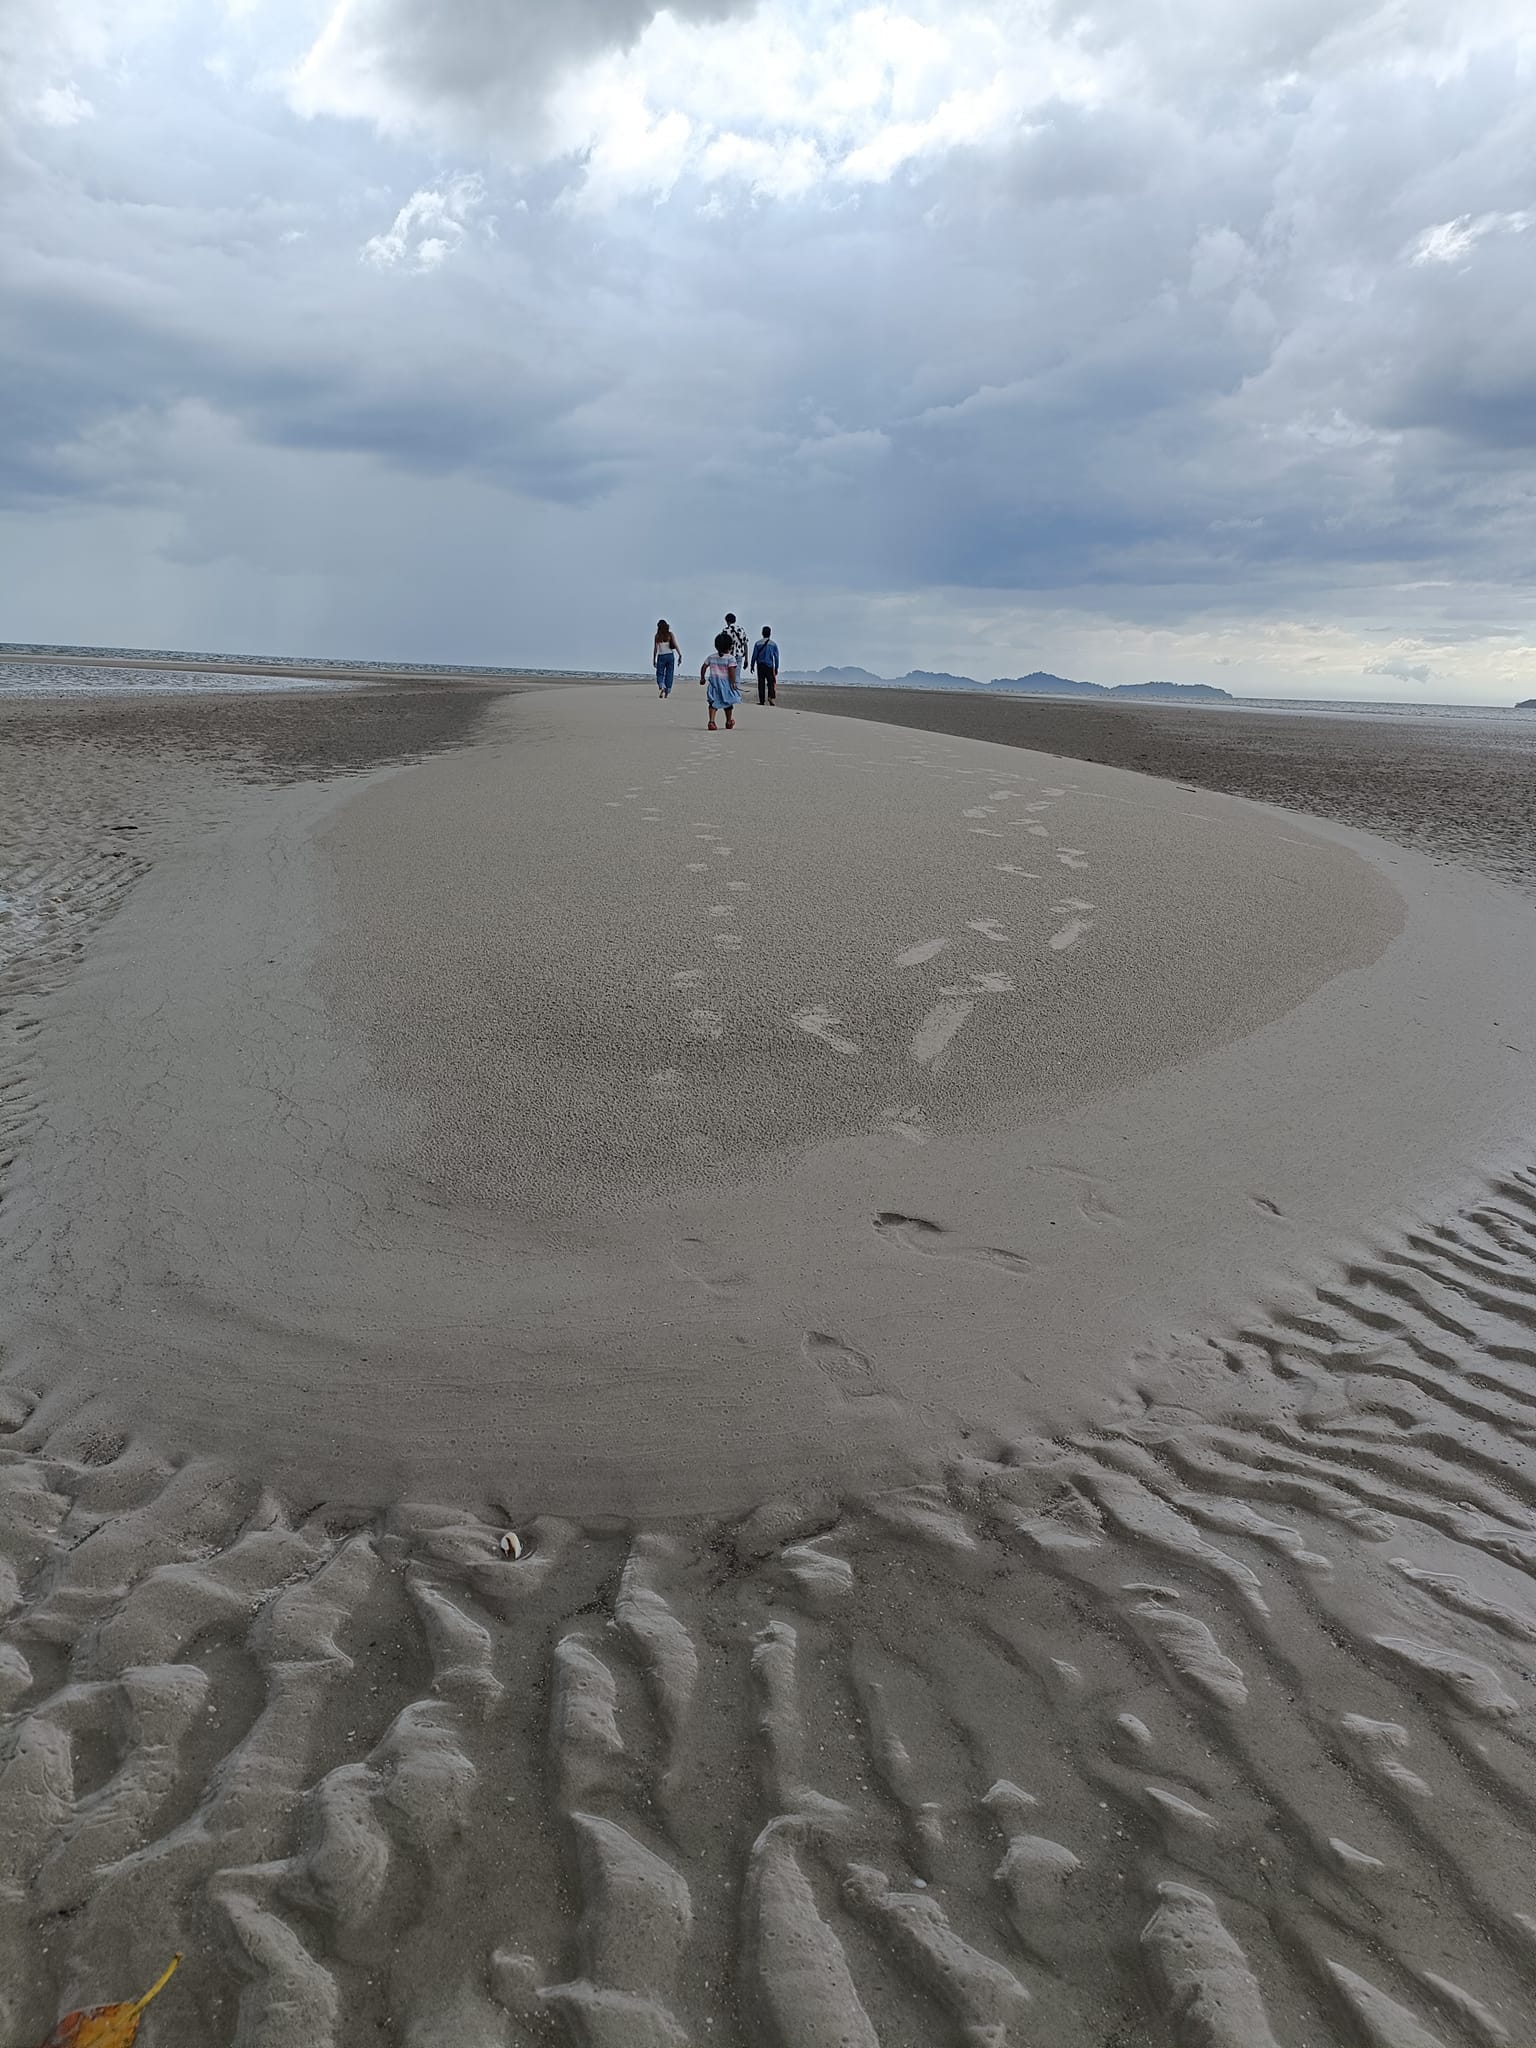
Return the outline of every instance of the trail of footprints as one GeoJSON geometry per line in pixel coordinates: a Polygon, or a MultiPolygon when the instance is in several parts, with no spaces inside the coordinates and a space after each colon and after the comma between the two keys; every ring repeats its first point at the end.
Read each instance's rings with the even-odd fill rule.
{"type": "MultiPolygon", "coordinates": [[[[943,985],[912,1033],[908,1050],[914,1066],[935,1074],[945,1066],[951,1047],[976,1011],[978,998],[1014,993],[1016,982],[1007,972],[974,969],[964,981],[943,985]]],[[[1037,798],[1023,802],[1022,771],[1006,771],[1012,785],[990,789],[985,803],[965,806],[960,814],[968,821],[995,816],[1003,805],[1020,798],[1015,815],[1026,834],[1049,839],[1052,829],[1040,819],[1070,793],[1062,786],[1045,786],[1037,798]]],[[[789,1018],[795,1028],[840,1059],[857,1059],[865,1050],[846,1019],[823,1003],[808,1003],[789,1018]]],[[[1071,895],[1047,907],[1056,925],[1044,941],[1047,952],[1059,955],[1076,949],[1094,929],[1094,902],[1071,895]]],[[[704,819],[692,822],[691,832],[700,856],[683,863],[689,875],[707,877],[717,872],[713,863],[730,859],[734,849],[722,841],[719,823],[704,819]]],[[[735,953],[744,942],[735,922],[737,903],[717,902],[705,907],[710,940],[718,953],[735,953]]],[[[960,920],[964,931],[985,947],[1011,948],[1016,936],[1001,917],[980,914],[960,920]]],[[[686,1037],[719,1041],[725,1036],[726,1013],[708,1004],[688,1009],[681,1021],[686,1037]]],[[[953,934],[942,934],[902,948],[891,963],[897,971],[930,965],[956,942],[953,934]]],[[[694,746],[677,774],[692,775],[719,758],[711,747],[694,746]]],[[[670,1067],[649,1076],[653,1094],[675,1096],[682,1077],[670,1067]]],[[[1082,872],[1090,865],[1084,849],[1058,845],[1053,858],[1067,868],[1082,872]]],[[[702,988],[709,977],[693,966],[673,974],[672,985],[678,990],[702,988]]],[[[999,860],[993,870],[1016,881],[1041,882],[1041,873],[999,860]]],[[[900,1116],[886,1121],[896,1133],[921,1143],[927,1131],[900,1116]]],[[[606,804],[611,809],[639,802],[645,790],[637,784],[606,804]]],[[[737,899],[751,891],[749,881],[732,877],[725,886],[737,899]]],[[[659,806],[638,813],[643,823],[663,822],[659,806]]],[[[809,751],[841,760],[841,750],[817,746],[809,751]]],[[[908,757],[930,771],[937,765],[930,756],[908,757]]],[[[946,771],[972,778],[977,771],[964,765],[946,771]]]]}
{"type": "MultiPolygon", "coordinates": [[[[1536,1172],[1519,1171],[1299,1293],[1139,1360],[1118,1414],[1075,1435],[972,1445],[932,1483],[874,1495],[769,1502],[743,1519],[643,1528],[532,1521],[520,1564],[498,1549],[516,1502],[474,1513],[412,1504],[376,1517],[306,1515],[208,1465],[169,1466],[80,1413],[4,1385],[0,1424],[0,2039],[38,2040],[59,2011],[152,1977],[176,1948],[189,1958],[157,2015],[157,2042],[312,2048],[392,2037],[412,2044],[989,2043],[1476,2047],[1527,2041],[1536,1958],[1536,1780],[1530,1726],[1536,1671],[1536,1172]]],[[[878,1388],[878,1364],[828,1331],[806,1337],[806,1369],[842,1377],[848,1397],[878,1388]]]]}
{"type": "MultiPolygon", "coordinates": [[[[1009,974],[984,970],[972,972],[966,981],[944,986],[912,1035],[909,1055],[917,1066],[936,1073],[945,1064],[953,1043],[975,1013],[978,998],[1012,993],[1017,985],[1009,974]]],[[[1070,897],[1049,906],[1049,915],[1059,921],[1045,942],[1050,953],[1061,954],[1076,948],[1093,930],[1095,905],[1086,899],[1070,897]]],[[[1035,800],[1019,803],[1013,817],[1027,835],[1048,839],[1051,829],[1039,819],[1069,792],[1051,785],[1035,800]]],[[[1010,948],[1017,937],[1000,916],[979,915],[962,920],[964,930],[989,947],[1010,948]]],[[[926,966],[950,948],[954,936],[943,934],[913,944],[895,955],[894,965],[899,971],[926,966]]],[[[962,807],[961,817],[973,821],[998,816],[999,808],[1024,794],[1016,785],[990,789],[986,802],[962,807]]],[[[1041,873],[1008,861],[995,861],[994,871],[1020,882],[1040,882],[1041,873]]],[[[1084,850],[1059,845],[1054,858],[1061,864],[1080,872],[1089,866],[1084,850]]],[[[1004,831],[974,823],[968,829],[987,837],[1007,837],[1004,831]]],[[[925,768],[935,765],[924,755],[915,759],[925,768]]],[[[962,768],[952,772],[969,775],[975,771],[962,768]]],[[[1010,771],[1016,784],[1022,772],[1010,771]]]]}

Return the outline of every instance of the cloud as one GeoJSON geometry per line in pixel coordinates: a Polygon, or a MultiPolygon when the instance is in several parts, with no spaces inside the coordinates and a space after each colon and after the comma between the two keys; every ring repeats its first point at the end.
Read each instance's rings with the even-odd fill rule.
{"type": "Polygon", "coordinates": [[[1303,0],[780,0],[685,7],[361,0],[316,11],[308,0],[208,9],[37,3],[0,202],[0,543],[28,566],[16,584],[56,637],[86,637],[82,606],[165,604],[155,640],[212,639],[210,618],[262,616],[240,591],[240,564],[292,627],[367,649],[381,630],[459,658],[624,659],[631,615],[765,604],[801,657],[994,673],[1166,674],[1357,693],[1364,673],[1409,690],[1535,690],[1527,470],[1536,435],[1536,310],[1527,287],[1536,111],[1524,86],[1536,33],[1513,8],[1303,0]],[[91,105],[93,118],[48,126],[35,112],[45,93],[91,105]]]}
{"type": "Polygon", "coordinates": [[[90,103],[77,84],[81,75],[119,61],[161,32],[177,11],[178,0],[6,0],[0,11],[0,136],[8,126],[24,122],[64,128],[90,116],[90,103]]]}
{"type": "Polygon", "coordinates": [[[462,245],[474,217],[483,208],[486,197],[485,181],[475,172],[450,177],[438,187],[417,189],[399,210],[390,228],[367,239],[361,248],[364,259],[381,269],[404,267],[422,272],[435,270],[462,245]]]}
{"type": "Polygon", "coordinates": [[[1522,234],[1536,223],[1536,209],[1527,208],[1515,211],[1491,212],[1477,216],[1463,215],[1424,230],[1417,238],[1410,251],[1410,261],[1415,265],[1434,263],[1448,264],[1457,262],[1487,236],[1501,233],[1522,234]]]}
{"type": "MultiPolygon", "coordinates": [[[[370,119],[391,132],[450,129],[461,136],[466,121],[482,135],[510,139],[514,130],[541,122],[547,93],[560,78],[584,62],[632,45],[661,11],[661,0],[560,0],[558,5],[500,0],[334,0],[328,20],[293,72],[292,99],[300,112],[370,119]]],[[[748,12],[756,0],[672,0],[667,12],[682,23],[706,22],[748,12]]]]}
{"type": "Polygon", "coordinates": [[[81,94],[73,83],[46,86],[33,100],[30,111],[35,120],[49,127],[68,128],[93,117],[95,111],[90,101],[81,94]]]}
{"type": "Polygon", "coordinates": [[[1367,663],[1364,669],[1365,675],[1380,675],[1421,685],[1428,683],[1434,672],[1429,663],[1416,662],[1400,657],[1394,657],[1367,663]]]}

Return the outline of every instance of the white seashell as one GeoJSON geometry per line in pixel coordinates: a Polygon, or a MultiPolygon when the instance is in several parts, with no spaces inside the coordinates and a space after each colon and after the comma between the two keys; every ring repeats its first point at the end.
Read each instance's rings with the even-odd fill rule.
{"type": "Polygon", "coordinates": [[[515,1561],[521,1558],[522,1552],[521,1540],[515,1532],[508,1532],[500,1538],[499,1547],[503,1556],[515,1561]]]}

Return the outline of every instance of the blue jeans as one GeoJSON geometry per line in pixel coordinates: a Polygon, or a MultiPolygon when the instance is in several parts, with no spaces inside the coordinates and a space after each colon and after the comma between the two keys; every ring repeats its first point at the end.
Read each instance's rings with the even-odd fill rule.
{"type": "Polygon", "coordinates": [[[674,649],[665,649],[655,656],[656,676],[659,690],[663,696],[670,695],[675,680],[678,656],[674,649]]]}

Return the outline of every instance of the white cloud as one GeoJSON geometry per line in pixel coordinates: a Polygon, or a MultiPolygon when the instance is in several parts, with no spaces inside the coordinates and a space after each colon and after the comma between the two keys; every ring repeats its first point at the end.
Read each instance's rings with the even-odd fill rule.
{"type": "Polygon", "coordinates": [[[46,126],[58,128],[72,127],[94,116],[95,110],[91,102],[80,93],[73,83],[45,87],[32,103],[31,111],[34,119],[46,126]]]}
{"type": "Polygon", "coordinates": [[[1420,685],[1427,684],[1435,672],[1429,663],[1396,656],[1365,663],[1363,674],[1374,676],[1383,676],[1420,685]]]}
{"type": "Polygon", "coordinates": [[[502,161],[522,166],[574,156],[586,165],[584,204],[609,207],[629,196],[665,197],[684,175],[772,199],[802,199],[819,184],[876,185],[949,149],[988,144],[1012,132],[1034,107],[1061,102],[1092,104],[1102,90],[1107,64],[1052,27],[1045,0],[906,0],[902,5],[857,0],[694,0],[657,10],[652,0],[586,0],[561,8],[445,9],[445,0],[339,0],[321,33],[291,76],[290,97],[298,111],[367,120],[391,135],[419,134],[462,147],[467,134],[502,161]]]}
{"type": "Polygon", "coordinates": [[[26,113],[48,125],[70,125],[87,115],[70,111],[76,99],[87,108],[88,98],[80,92],[80,79],[93,70],[103,70],[165,31],[179,13],[184,0],[4,0],[0,7],[0,119],[9,111],[26,113]]]}
{"type": "Polygon", "coordinates": [[[1475,216],[1467,214],[1425,229],[1412,246],[1409,260],[1417,266],[1433,263],[1448,264],[1456,262],[1488,236],[1502,233],[1523,234],[1536,222],[1536,208],[1499,212],[1488,212],[1475,216]]]}
{"type": "Polygon", "coordinates": [[[381,269],[404,267],[423,273],[435,270],[461,247],[476,214],[483,208],[487,196],[483,178],[477,173],[461,173],[437,187],[417,189],[399,210],[390,228],[367,239],[361,251],[365,260],[381,269]]]}
{"type": "MultiPolygon", "coordinates": [[[[546,95],[558,80],[583,63],[633,43],[655,18],[662,0],[330,0],[329,17],[291,74],[291,94],[299,112],[367,118],[389,132],[451,132],[461,142],[472,128],[482,139],[498,136],[509,145],[519,135],[535,150],[546,95]]],[[[684,22],[708,21],[750,8],[756,0],[670,0],[669,15],[684,22]]]]}

